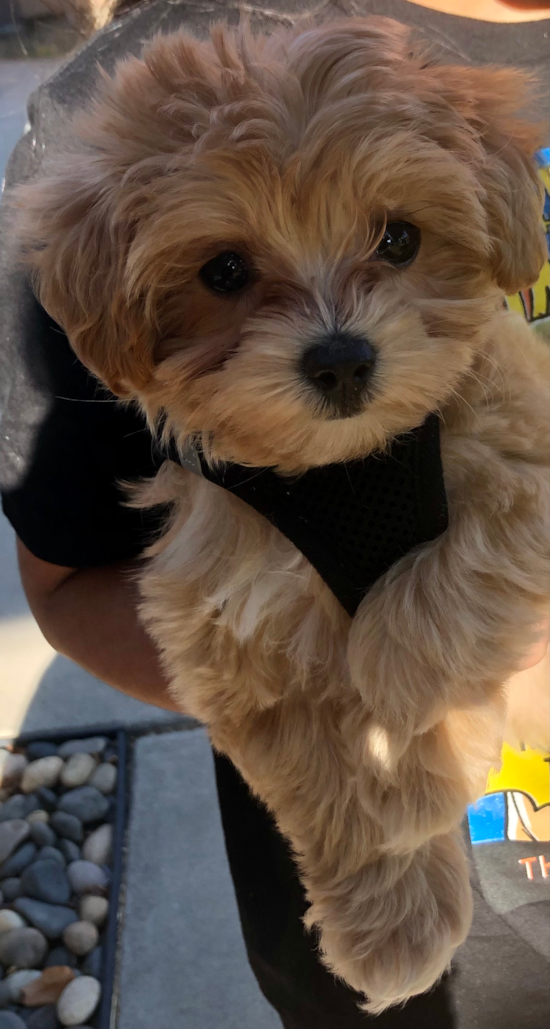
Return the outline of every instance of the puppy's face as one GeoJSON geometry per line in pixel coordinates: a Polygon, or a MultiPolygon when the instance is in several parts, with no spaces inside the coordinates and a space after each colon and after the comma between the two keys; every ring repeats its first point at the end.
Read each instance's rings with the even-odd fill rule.
{"type": "Polygon", "coordinates": [[[481,340],[485,324],[507,293],[535,280],[543,259],[536,178],[528,156],[538,143],[534,129],[514,118],[523,79],[517,73],[454,68],[431,63],[411,49],[407,30],[384,19],[351,19],[261,38],[216,27],[205,44],[182,35],[156,39],[141,60],[124,62],[81,127],[82,149],[57,175],[28,194],[42,302],[66,330],[80,358],[117,394],[138,399],[151,419],[163,414],[179,437],[196,432],[214,457],[293,470],[364,455],[400,431],[416,426],[457,388],[481,340]]]}

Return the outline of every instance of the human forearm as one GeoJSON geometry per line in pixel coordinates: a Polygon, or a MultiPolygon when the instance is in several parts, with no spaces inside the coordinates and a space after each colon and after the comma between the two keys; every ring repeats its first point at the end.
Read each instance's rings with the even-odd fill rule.
{"type": "Polygon", "coordinates": [[[44,635],[55,649],[110,685],[142,701],[175,711],[179,710],[167,691],[167,682],[155,647],[138,618],[138,593],[131,574],[137,564],[133,562],[81,570],[53,566],[34,557],[22,543],[18,540],[18,555],[22,581],[33,613],[44,635]]]}

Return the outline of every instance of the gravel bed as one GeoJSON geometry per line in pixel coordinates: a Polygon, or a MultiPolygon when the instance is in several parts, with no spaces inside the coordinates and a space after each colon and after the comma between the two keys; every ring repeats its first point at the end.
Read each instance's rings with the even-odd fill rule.
{"type": "Polygon", "coordinates": [[[0,1029],[60,1029],[67,1026],[101,1029],[108,1007],[100,998],[112,989],[112,959],[105,961],[106,945],[113,933],[115,911],[109,918],[113,877],[113,853],[121,845],[117,827],[117,781],[120,750],[119,737],[105,734],[53,742],[49,739],[0,746],[0,1029]]]}

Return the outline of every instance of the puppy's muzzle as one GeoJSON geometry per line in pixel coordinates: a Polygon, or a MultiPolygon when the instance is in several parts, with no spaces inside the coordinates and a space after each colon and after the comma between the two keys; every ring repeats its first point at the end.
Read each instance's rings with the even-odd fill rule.
{"type": "Polygon", "coordinates": [[[300,364],[301,374],[315,390],[318,397],[322,398],[326,415],[330,418],[346,418],[355,416],[361,412],[369,398],[369,388],[376,362],[376,351],[366,339],[346,333],[338,333],[325,338],[312,346],[303,354],[300,364]]]}

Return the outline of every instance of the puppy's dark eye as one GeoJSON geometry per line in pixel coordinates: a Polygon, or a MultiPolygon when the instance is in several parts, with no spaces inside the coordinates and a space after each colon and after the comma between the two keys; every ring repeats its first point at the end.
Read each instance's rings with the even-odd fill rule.
{"type": "Polygon", "coordinates": [[[381,241],[375,253],[378,257],[394,265],[405,265],[412,262],[417,255],[420,244],[421,233],[419,228],[407,222],[401,221],[388,223],[381,241]]]}
{"type": "Polygon", "coordinates": [[[244,287],[249,279],[249,270],[244,260],[236,252],[226,251],[208,261],[202,268],[199,274],[203,282],[211,289],[219,293],[233,293],[244,287]]]}

